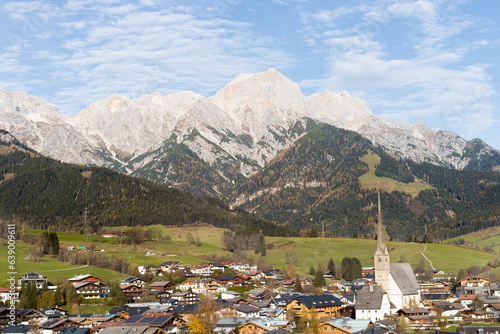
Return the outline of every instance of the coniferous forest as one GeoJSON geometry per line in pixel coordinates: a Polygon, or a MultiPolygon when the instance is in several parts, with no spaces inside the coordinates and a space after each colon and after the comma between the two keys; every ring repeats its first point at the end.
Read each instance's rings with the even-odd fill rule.
{"type": "MultiPolygon", "coordinates": [[[[242,179],[236,189],[228,189],[227,200],[198,195],[207,187],[217,186],[217,178],[208,172],[207,165],[200,171],[201,162],[183,163],[181,189],[197,189],[189,193],[99,167],[86,167],[62,163],[36,154],[28,148],[0,142],[0,215],[6,218],[18,217],[30,223],[33,227],[54,230],[81,232],[84,227],[83,216],[87,207],[89,226],[95,230],[100,226],[147,225],[155,224],[176,225],[197,222],[204,222],[236,231],[261,232],[265,235],[293,235],[316,236],[321,229],[331,236],[374,238],[377,209],[376,189],[363,187],[359,178],[370,169],[361,157],[372,151],[381,158],[374,173],[378,177],[389,178],[409,185],[417,179],[427,184],[428,188],[415,196],[402,191],[382,191],[382,212],[389,237],[395,240],[436,241],[500,224],[500,172],[459,171],[428,164],[420,164],[395,158],[356,133],[327,125],[319,124],[249,179],[242,179]],[[230,210],[230,202],[240,205],[230,210]]],[[[188,147],[175,153],[177,157],[190,156],[188,147]]]]}

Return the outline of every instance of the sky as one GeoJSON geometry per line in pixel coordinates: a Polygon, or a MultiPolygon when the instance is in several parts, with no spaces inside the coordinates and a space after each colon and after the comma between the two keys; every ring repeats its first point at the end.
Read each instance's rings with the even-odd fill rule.
{"type": "Polygon", "coordinates": [[[363,99],[375,114],[390,120],[414,123],[422,121],[432,128],[454,131],[466,140],[481,138],[496,149],[500,149],[500,19],[500,1],[484,0],[326,0],[322,1],[304,0],[149,0],[131,1],[109,0],[61,0],[7,1],[0,4],[0,88],[10,91],[21,90],[40,97],[57,106],[62,113],[74,115],[91,103],[116,93],[132,98],[158,91],[164,95],[187,90],[210,97],[240,73],[255,73],[275,68],[299,85],[305,96],[326,90],[333,92],[347,91],[353,96],[363,99]]]}

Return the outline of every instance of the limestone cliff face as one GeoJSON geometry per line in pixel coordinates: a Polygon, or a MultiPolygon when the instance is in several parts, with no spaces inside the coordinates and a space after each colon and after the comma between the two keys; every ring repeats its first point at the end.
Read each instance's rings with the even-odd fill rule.
{"type": "MultiPolygon", "coordinates": [[[[138,170],[155,169],[160,173],[158,162],[162,160],[176,144],[184,144],[203,161],[220,168],[221,176],[231,181],[231,176],[221,166],[230,166],[246,177],[251,176],[281,151],[290,146],[306,132],[309,122],[325,123],[357,132],[396,155],[419,162],[425,161],[451,168],[493,170],[498,169],[499,152],[478,140],[468,142],[450,131],[435,131],[420,123],[389,122],[373,114],[362,100],[352,97],[346,92],[339,93],[325,92],[305,97],[301,92],[299,86],[274,69],[255,74],[240,74],[212,97],[204,97],[192,92],[185,92],[164,96],[156,92],[133,100],[117,94],[90,105],[74,117],[61,114],[55,106],[38,97],[31,96],[24,92],[8,92],[0,89],[0,128],[8,131],[22,142],[42,154],[64,162],[104,166],[131,173],[138,170]]],[[[167,174],[173,172],[165,169],[161,172],[167,174]]],[[[160,183],[164,175],[156,180],[160,183]]]]}

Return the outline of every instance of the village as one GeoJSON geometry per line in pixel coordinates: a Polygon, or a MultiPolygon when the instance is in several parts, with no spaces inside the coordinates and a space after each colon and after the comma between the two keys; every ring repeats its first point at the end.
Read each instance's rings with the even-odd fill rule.
{"type": "MultiPolygon", "coordinates": [[[[419,283],[417,289],[419,302],[411,301],[397,309],[378,285],[374,283],[375,267],[363,267],[363,278],[352,282],[336,280],[326,286],[320,287],[321,294],[300,293],[298,286],[305,290],[314,284],[313,279],[284,279],[277,269],[259,273],[254,266],[241,263],[213,263],[189,266],[175,261],[168,261],[157,267],[152,265],[144,268],[147,273],[156,275],[156,280],[149,284],[140,278],[130,277],[119,282],[119,287],[128,300],[123,306],[114,307],[103,314],[69,314],[58,306],[42,309],[15,309],[15,325],[9,326],[9,307],[0,307],[0,323],[3,333],[83,334],[98,333],[108,334],[119,333],[173,333],[194,332],[193,321],[201,319],[200,308],[212,302],[213,321],[211,331],[219,333],[239,332],[244,333],[280,333],[303,332],[312,328],[321,333],[391,333],[409,330],[416,331],[432,331],[452,325],[458,326],[468,323],[482,323],[490,325],[500,318],[500,283],[494,283],[482,277],[468,277],[458,282],[458,286],[452,287],[449,280],[439,278],[442,272],[437,271],[431,281],[419,283]],[[174,286],[171,282],[162,280],[162,274],[179,270],[185,271],[187,280],[174,286]],[[237,275],[219,276],[227,268],[237,271],[237,275]],[[247,293],[234,291],[246,287],[247,293]]],[[[82,300],[96,300],[109,297],[110,288],[98,277],[90,273],[68,278],[82,300]]],[[[25,273],[19,280],[19,287],[32,283],[39,289],[56,290],[56,286],[50,285],[43,275],[35,273],[25,273]]],[[[12,296],[6,288],[0,290],[0,299],[5,304],[12,296]]],[[[324,277],[331,277],[331,272],[325,270],[324,277]]]]}
{"type": "MultiPolygon", "coordinates": [[[[457,279],[440,270],[432,270],[429,275],[423,275],[404,262],[392,263],[385,241],[379,196],[378,203],[377,244],[374,254],[372,267],[359,267],[362,276],[351,281],[338,279],[331,267],[314,273],[314,278],[295,276],[278,269],[260,270],[256,264],[227,261],[188,265],[175,260],[167,261],[158,266],[152,264],[138,267],[138,277],[129,277],[118,282],[106,282],[90,272],[68,277],[65,281],[64,299],[74,299],[77,304],[98,305],[106,301],[112,301],[108,311],[88,314],[67,311],[58,305],[42,308],[16,308],[17,302],[31,294],[42,296],[52,291],[58,301],[62,300],[61,286],[51,283],[42,273],[28,272],[19,277],[15,288],[0,288],[0,327],[3,334],[106,334],[221,333],[283,333],[377,334],[417,332],[456,333],[498,333],[500,326],[495,325],[500,319],[500,283],[475,275],[457,279]],[[176,282],[166,279],[175,277],[176,282]]],[[[156,257],[155,250],[147,250],[147,256],[156,257]]]]}

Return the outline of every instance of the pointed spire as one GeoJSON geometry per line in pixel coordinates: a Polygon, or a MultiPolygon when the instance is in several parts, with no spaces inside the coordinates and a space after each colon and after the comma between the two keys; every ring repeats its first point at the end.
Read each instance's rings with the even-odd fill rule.
{"type": "Polygon", "coordinates": [[[381,209],[380,193],[380,189],[378,187],[378,221],[377,240],[377,247],[381,249],[382,250],[386,249],[385,242],[385,238],[384,234],[382,218],[381,209]]]}

